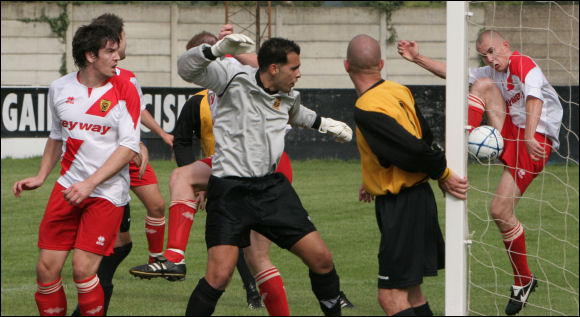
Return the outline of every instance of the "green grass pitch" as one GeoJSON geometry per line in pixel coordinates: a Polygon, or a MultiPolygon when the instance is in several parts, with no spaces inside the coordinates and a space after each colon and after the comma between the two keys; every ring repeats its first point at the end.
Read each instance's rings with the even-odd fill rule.
{"type": "MultiPolygon", "coordinates": [[[[294,162],[294,185],[305,207],[333,254],[337,270],[341,278],[341,287],[356,307],[351,310],[343,310],[343,315],[384,315],[377,301],[377,258],[379,235],[374,214],[374,205],[358,202],[358,190],[361,181],[359,161],[311,160],[294,162]]],[[[529,305],[519,315],[578,315],[578,199],[578,166],[549,165],[528,190],[516,209],[516,215],[525,226],[530,267],[540,282],[538,289],[531,297],[529,305]]],[[[12,195],[12,185],[16,180],[34,175],[38,170],[40,158],[18,160],[6,159],[1,161],[2,198],[1,205],[1,315],[38,315],[34,300],[38,226],[49,195],[59,171],[58,165],[42,188],[24,193],[19,200],[12,195]]],[[[147,248],[144,230],[145,209],[139,200],[132,194],[132,224],[133,250],[117,271],[114,281],[115,287],[109,310],[109,315],[183,315],[190,295],[197,281],[204,275],[207,257],[204,239],[205,212],[197,212],[186,255],[187,277],[184,282],[169,282],[163,279],[143,280],[133,278],[127,271],[133,266],[146,263],[147,248]]],[[[470,164],[468,177],[473,188],[469,192],[468,209],[473,243],[469,250],[470,269],[469,302],[472,315],[502,315],[512,282],[511,269],[498,231],[488,215],[489,203],[501,172],[501,167],[470,164]]],[[[292,315],[322,315],[311,289],[307,269],[299,259],[288,252],[272,246],[271,257],[283,277],[292,315]]],[[[267,315],[266,309],[252,310],[247,308],[243,287],[238,273],[234,273],[233,280],[217,305],[215,315],[267,315]]],[[[423,290],[436,316],[444,314],[444,270],[438,276],[424,279],[423,290]]],[[[176,162],[157,160],[151,162],[157,174],[163,196],[169,198],[168,180],[176,162]]],[[[62,274],[70,314],[76,305],[76,289],[72,280],[70,256],[62,274]]],[[[435,182],[431,182],[438,203],[440,220],[443,230],[445,223],[444,200],[435,182]]]]}

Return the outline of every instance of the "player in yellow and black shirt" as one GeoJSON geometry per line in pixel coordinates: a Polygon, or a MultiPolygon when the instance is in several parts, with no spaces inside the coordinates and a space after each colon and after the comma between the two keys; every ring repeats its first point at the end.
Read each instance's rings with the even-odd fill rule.
{"type": "Polygon", "coordinates": [[[358,147],[361,155],[363,178],[366,191],[374,195],[397,194],[403,189],[427,182],[429,178],[445,180],[452,175],[446,165],[445,153],[432,145],[433,138],[431,132],[419,110],[415,108],[413,98],[408,88],[399,84],[381,79],[357,99],[354,115],[357,126],[356,131],[358,147]]]}
{"type": "Polygon", "coordinates": [[[376,196],[375,208],[378,226],[381,233],[378,285],[379,291],[379,303],[387,315],[433,315],[421,290],[423,276],[434,276],[444,265],[444,242],[438,221],[435,197],[428,182],[429,178],[438,179],[441,189],[460,199],[465,199],[468,186],[467,179],[458,177],[446,165],[445,153],[433,145],[433,138],[430,130],[418,109],[408,88],[396,83],[382,79],[380,72],[383,66],[378,41],[366,35],[357,35],[349,44],[345,66],[359,96],[354,112],[357,142],[361,158],[363,181],[359,194],[359,200],[369,202],[376,196]]]}
{"type": "Polygon", "coordinates": [[[179,116],[173,133],[175,138],[173,148],[178,167],[182,166],[195,162],[195,156],[192,147],[194,136],[200,140],[202,149],[206,158],[210,156],[214,153],[214,147],[215,143],[212,128],[213,127],[210,108],[210,100],[216,97],[214,93],[206,89],[197,93],[189,99],[185,103],[179,116]]]}

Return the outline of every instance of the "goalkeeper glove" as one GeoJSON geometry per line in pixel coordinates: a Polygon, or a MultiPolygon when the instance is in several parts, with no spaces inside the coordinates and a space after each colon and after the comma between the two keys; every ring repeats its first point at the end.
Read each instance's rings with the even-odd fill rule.
{"type": "Polygon", "coordinates": [[[235,55],[252,52],[254,48],[254,41],[248,37],[242,34],[230,34],[220,40],[215,44],[211,48],[211,53],[216,57],[220,57],[228,54],[231,55],[235,55]]]}
{"type": "Polygon", "coordinates": [[[348,125],[343,122],[334,120],[330,118],[321,117],[321,122],[318,131],[322,133],[328,133],[332,135],[336,141],[342,143],[351,141],[352,137],[352,129],[348,125]]]}

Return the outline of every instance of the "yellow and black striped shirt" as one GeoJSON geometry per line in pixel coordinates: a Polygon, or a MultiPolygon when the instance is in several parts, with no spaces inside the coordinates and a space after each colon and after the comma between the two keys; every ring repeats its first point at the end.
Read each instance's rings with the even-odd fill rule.
{"type": "Polygon", "coordinates": [[[357,98],[354,114],[356,129],[357,144],[361,157],[363,184],[366,191],[374,195],[398,194],[401,190],[427,181],[429,177],[436,179],[447,179],[450,175],[450,170],[446,168],[446,161],[444,153],[432,145],[433,138],[431,132],[424,119],[416,107],[411,93],[407,87],[394,82],[381,80],[357,98]]]}
{"type": "Polygon", "coordinates": [[[193,137],[200,139],[203,152],[206,157],[214,154],[215,141],[212,128],[213,124],[211,115],[209,98],[207,89],[199,92],[193,96],[185,103],[177,121],[174,131],[174,144],[173,148],[178,166],[186,165],[195,161],[195,155],[192,149],[193,137]]]}

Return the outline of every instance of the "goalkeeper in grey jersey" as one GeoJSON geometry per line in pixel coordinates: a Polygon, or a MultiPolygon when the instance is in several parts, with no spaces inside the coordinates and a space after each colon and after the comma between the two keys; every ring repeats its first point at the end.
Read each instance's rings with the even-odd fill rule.
{"type": "Polygon", "coordinates": [[[227,54],[235,55],[249,52],[254,45],[252,40],[240,34],[231,34],[212,46],[203,44],[188,51],[179,58],[178,65],[179,74],[185,80],[216,91],[220,99],[220,106],[214,115],[215,153],[213,159],[212,175],[209,181],[207,198],[206,241],[208,253],[207,275],[199,281],[189,300],[186,315],[211,315],[219,298],[229,283],[235,266],[239,247],[248,247],[250,228],[256,231],[300,257],[309,268],[312,288],[325,315],[340,315],[339,291],[339,278],[335,270],[331,254],[310,220],[299,199],[286,177],[274,172],[284,148],[284,136],[286,124],[317,129],[331,134],[339,141],[350,141],[353,132],[346,124],[327,118],[320,118],[315,112],[300,105],[300,94],[292,88],[300,76],[300,48],[293,41],[274,37],[263,44],[258,54],[259,70],[216,59],[227,54]]]}

